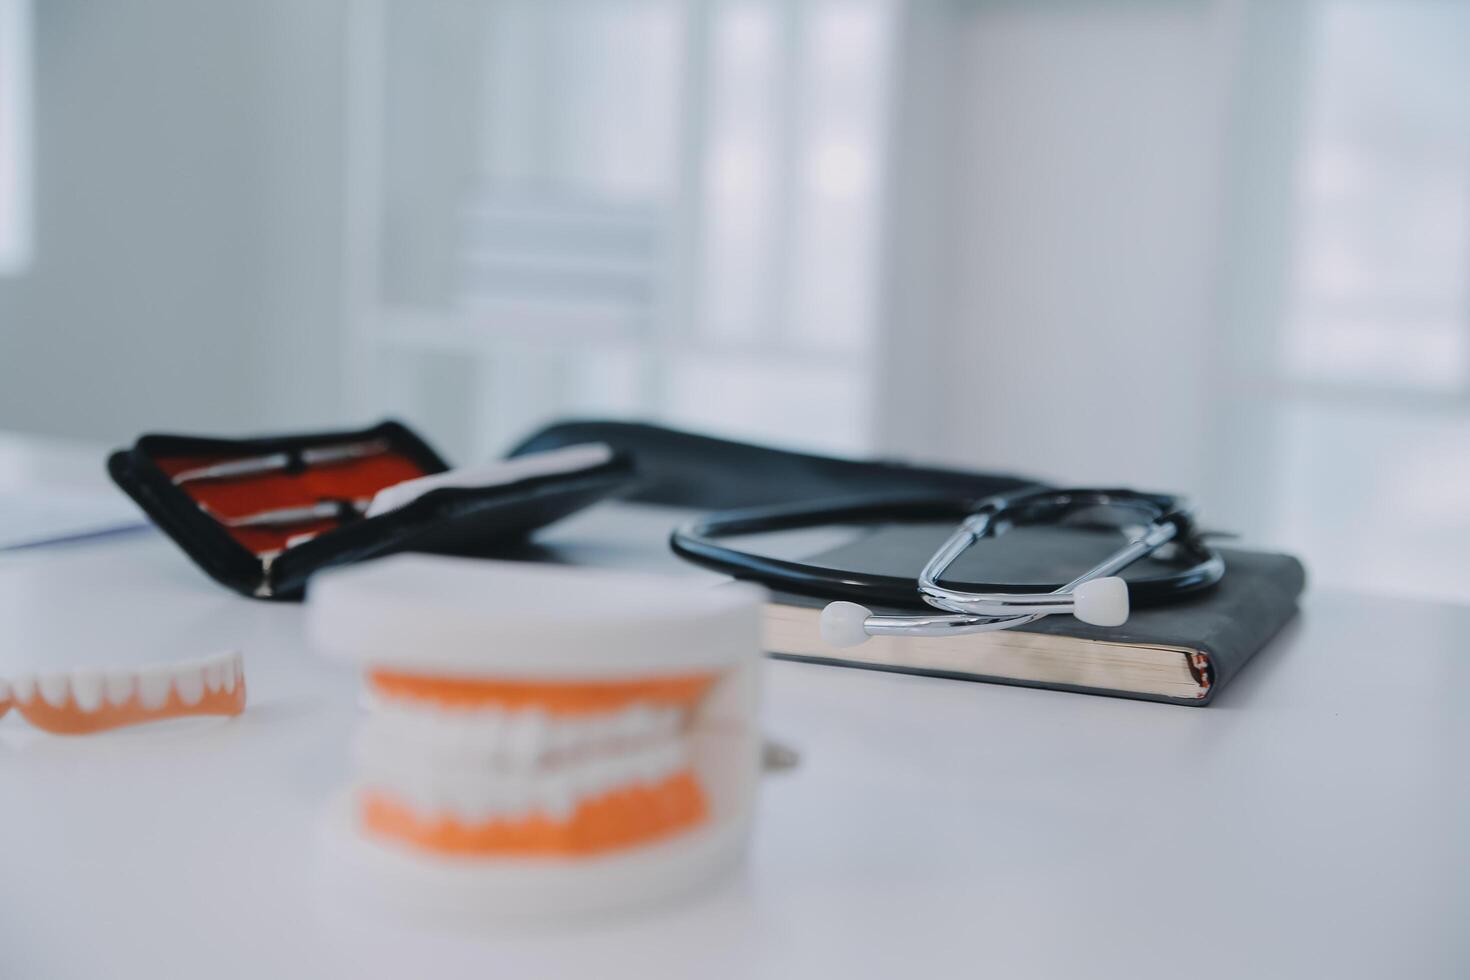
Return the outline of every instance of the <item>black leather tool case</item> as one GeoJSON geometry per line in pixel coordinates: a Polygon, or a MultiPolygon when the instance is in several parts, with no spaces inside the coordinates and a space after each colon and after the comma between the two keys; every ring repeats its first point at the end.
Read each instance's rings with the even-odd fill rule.
{"type": "Polygon", "coordinates": [[[635,476],[631,457],[618,451],[603,461],[568,472],[530,476],[488,486],[432,488],[399,508],[368,518],[360,513],[379,490],[413,479],[445,472],[450,466],[421,437],[400,423],[388,421],[367,429],[235,439],[152,433],[110,456],[107,469],[114,480],[210,577],[244,595],[265,599],[300,600],[309,576],[317,570],[402,551],[487,555],[521,542],[533,531],[632,486],[635,476]]]}
{"type": "Polygon", "coordinates": [[[849,459],[790,451],[632,421],[587,419],[558,421],[527,437],[507,454],[512,457],[590,442],[602,443],[637,460],[639,483],[627,496],[629,500],[708,511],[804,502],[861,495],[932,494],[976,499],[1037,484],[1035,480],[1007,474],[973,472],[888,461],[849,459]]]}

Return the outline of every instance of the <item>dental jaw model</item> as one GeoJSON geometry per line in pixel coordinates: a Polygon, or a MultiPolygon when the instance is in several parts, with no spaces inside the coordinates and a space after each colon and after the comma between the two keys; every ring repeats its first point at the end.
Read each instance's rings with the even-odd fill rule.
{"type": "Polygon", "coordinates": [[[522,564],[401,556],[317,576],[308,597],[312,642],[324,651],[362,664],[370,711],[354,745],[355,778],[336,849],[366,887],[390,894],[391,902],[494,916],[554,915],[640,904],[687,890],[737,861],[747,835],[761,749],[754,720],[761,590],[741,585],[711,588],[681,580],[522,564]]]}

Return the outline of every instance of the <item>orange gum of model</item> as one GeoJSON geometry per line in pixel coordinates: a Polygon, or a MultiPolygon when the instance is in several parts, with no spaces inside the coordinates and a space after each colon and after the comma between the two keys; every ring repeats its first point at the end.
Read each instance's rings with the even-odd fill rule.
{"type": "MultiPolygon", "coordinates": [[[[367,790],[358,796],[359,815],[365,830],[432,852],[448,855],[577,857],[655,841],[701,824],[709,814],[706,798],[692,769],[684,768],[653,784],[628,785],[579,802],[566,819],[556,820],[544,814],[466,824],[450,814],[425,815],[380,789],[367,790]]],[[[508,710],[539,709],[553,716],[573,716],[614,712],[639,702],[692,710],[718,677],[706,674],[623,681],[555,683],[422,676],[379,670],[368,672],[369,687],[383,697],[428,702],[451,708],[495,707],[508,710]]]]}
{"type": "Polygon", "coordinates": [[[498,707],[509,710],[537,707],[552,715],[572,715],[615,711],[637,702],[691,709],[717,679],[713,674],[687,675],[625,681],[595,681],[566,683],[492,680],[475,678],[427,676],[375,670],[368,673],[368,681],[374,691],[386,697],[425,701],[448,707],[498,707]]]}

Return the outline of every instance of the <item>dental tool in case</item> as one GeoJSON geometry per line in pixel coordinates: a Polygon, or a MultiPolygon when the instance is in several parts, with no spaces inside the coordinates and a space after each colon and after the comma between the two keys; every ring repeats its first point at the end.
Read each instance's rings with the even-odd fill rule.
{"type": "Polygon", "coordinates": [[[278,452],[195,467],[174,474],[172,480],[175,485],[207,480],[231,479],[289,470],[293,468],[302,469],[352,461],[389,452],[389,444],[382,439],[359,442],[305,448],[296,452],[278,452]]]}
{"type": "Polygon", "coordinates": [[[363,430],[234,439],[148,434],[109,457],[112,479],[211,577],[242,594],[262,599],[299,600],[311,575],[321,569],[403,551],[481,555],[494,554],[523,542],[532,532],[632,486],[636,476],[631,458],[601,445],[577,445],[455,470],[408,427],[391,421],[363,430]]]}

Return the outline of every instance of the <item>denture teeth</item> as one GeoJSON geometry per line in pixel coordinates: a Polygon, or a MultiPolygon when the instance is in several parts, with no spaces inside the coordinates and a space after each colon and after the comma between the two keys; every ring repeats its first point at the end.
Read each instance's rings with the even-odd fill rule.
{"type": "Polygon", "coordinates": [[[663,774],[663,760],[660,752],[656,750],[642,752],[632,759],[632,771],[628,777],[629,781],[640,783],[653,783],[663,774]]]}
{"type": "Polygon", "coordinates": [[[506,783],[504,787],[505,791],[500,800],[502,811],[513,818],[523,816],[530,809],[530,783],[523,777],[513,779],[506,783]]]}
{"type": "Polygon", "coordinates": [[[37,682],[37,688],[42,699],[52,707],[60,708],[65,705],[70,695],[70,685],[68,676],[64,674],[41,675],[37,682]]]}
{"type": "Polygon", "coordinates": [[[613,742],[618,736],[619,723],[616,715],[596,715],[589,719],[589,723],[587,727],[588,745],[593,746],[602,746],[613,742]]]}
{"type": "Polygon", "coordinates": [[[150,668],[137,671],[138,698],[143,709],[154,710],[160,708],[167,702],[172,680],[172,671],[168,668],[150,668]]]}
{"type": "Polygon", "coordinates": [[[444,729],[429,712],[413,708],[404,717],[409,730],[414,737],[433,746],[441,746],[446,740],[446,734],[444,729]]]}
{"type": "Polygon", "coordinates": [[[508,751],[512,760],[523,763],[534,761],[541,755],[546,744],[548,724],[546,714],[538,709],[529,709],[519,713],[506,728],[506,742],[508,751]]]}
{"type": "Polygon", "coordinates": [[[103,682],[103,691],[108,703],[114,706],[120,706],[126,703],[133,696],[135,685],[135,675],[131,672],[113,672],[105,675],[103,682]]]}
{"type": "Polygon", "coordinates": [[[553,715],[536,708],[510,712],[497,708],[452,709],[430,708],[406,701],[381,704],[371,723],[372,744],[385,746],[381,751],[426,753],[448,765],[460,767],[479,766],[506,770],[570,764],[590,758],[639,751],[662,742],[677,741],[686,718],[679,709],[636,705],[614,713],[583,715],[553,715]]]}
{"type": "Polygon", "coordinates": [[[223,677],[227,664],[227,660],[215,658],[203,665],[203,681],[207,692],[212,694],[218,692],[223,684],[223,677]]]}
{"type": "Polygon", "coordinates": [[[538,797],[538,808],[554,821],[564,821],[570,818],[575,809],[576,802],[572,787],[572,779],[564,773],[558,773],[546,779],[539,788],[538,797]]]}
{"type": "Polygon", "coordinates": [[[473,752],[484,744],[487,730],[495,721],[494,716],[485,712],[479,712],[467,718],[464,723],[447,732],[437,728],[431,729],[427,733],[430,739],[442,744],[451,751],[466,752],[473,752]]]}
{"type": "Polygon", "coordinates": [[[613,720],[613,738],[618,741],[635,743],[651,735],[654,715],[646,705],[638,704],[619,713],[613,720]]]}
{"type": "Polygon", "coordinates": [[[507,738],[513,727],[515,719],[502,711],[494,710],[485,712],[480,716],[478,726],[478,733],[482,741],[482,746],[499,746],[503,740],[507,738]]]}
{"type": "Polygon", "coordinates": [[[598,758],[578,770],[579,797],[601,797],[614,780],[613,760],[598,758]]]}
{"type": "Polygon", "coordinates": [[[222,681],[224,690],[228,693],[233,693],[239,678],[242,674],[241,656],[235,652],[224,659],[222,667],[222,681]]]}
{"type": "Polygon", "coordinates": [[[570,717],[558,721],[552,726],[548,743],[548,747],[550,751],[563,754],[575,752],[581,747],[584,729],[584,724],[579,718],[570,717]]]}
{"type": "Polygon", "coordinates": [[[186,706],[193,706],[199,703],[204,694],[204,681],[202,668],[197,666],[176,669],[172,678],[173,684],[181,702],[186,706]]]}
{"type": "Polygon", "coordinates": [[[670,707],[662,709],[656,713],[656,720],[654,728],[655,733],[661,736],[667,736],[675,734],[678,730],[682,719],[682,712],[677,708],[670,707]]]}
{"type": "Polygon", "coordinates": [[[80,670],[73,674],[71,680],[72,695],[80,709],[87,712],[95,711],[100,707],[103,695],[103,676],[100,671],[90,670],[80,670]]]}
{"type": "Polygon", "coordinates": [[[485,769],[472,766],[445,768],[432,765],[411,753],[402,753],[385,728],[376,736],[359,738],[357,758],[362,785],[395,795],[425,813],[450,813],[466,821],[513,820],[539,814],[556,823],[571,819],[582,801],[599,799],[633,786],[658,784],[689,765],[689,746],[677,741],[648,745],[635,752],[593,757],[549,768],[485,769]]]}
{"type": "Polygon", "coordinates": [[[482,820],[490,814],[492,808],[485,792],[472,781],[450,779],[434,786],[434,792],[430,793],[436,809],[452,811],[472,820],[482,820]]]}
{"type": "Polygon", "coordinates": [[[0,678],[0,703],[5,703],[10,701],[12,692],[9,684],[0,678]]]}

